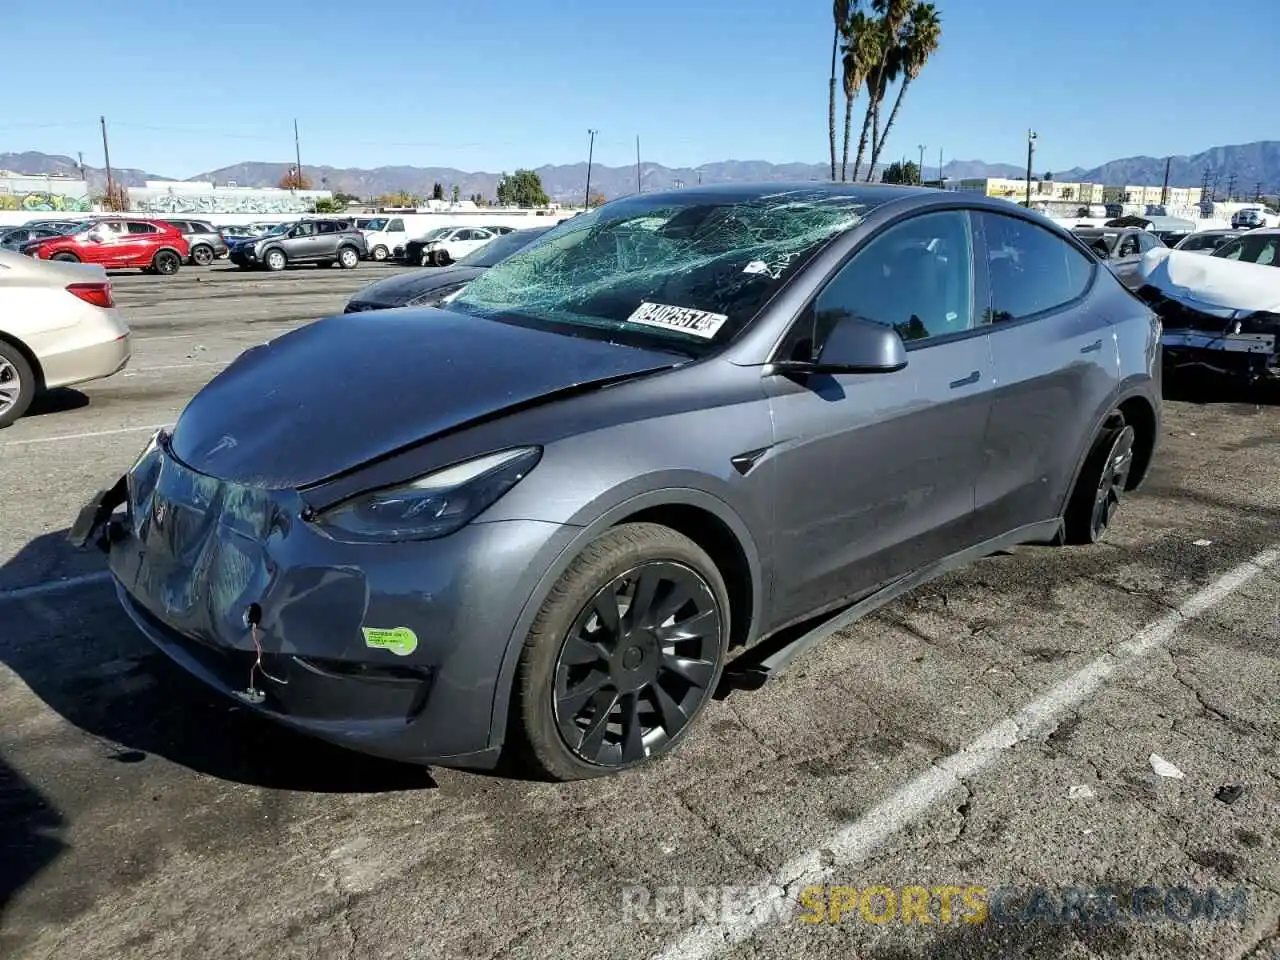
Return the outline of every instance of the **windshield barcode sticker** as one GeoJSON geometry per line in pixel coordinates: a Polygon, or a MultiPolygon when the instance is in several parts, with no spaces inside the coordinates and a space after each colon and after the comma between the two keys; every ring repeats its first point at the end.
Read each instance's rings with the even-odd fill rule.
{"type": "Polygon", "coordinates": [[[727,315],[714,313],[683,307],[644,302],[627,318],[627,322],[674,330],[709,339],[714,337],[720,328],[728,319],[727,315]]]}

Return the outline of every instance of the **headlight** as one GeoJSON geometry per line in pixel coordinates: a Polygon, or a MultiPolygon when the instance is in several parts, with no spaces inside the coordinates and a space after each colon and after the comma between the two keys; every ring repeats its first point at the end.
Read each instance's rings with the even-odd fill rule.
{"type": "Polygon", "coordinates": [[[464,526],[504,495],[536,465],[542,454],[542,447],[521,447],[484,456],[448,467],[403,485],[359,495],[329,508],[316,519],[317,526],[327,535],[336,540],[362,542],[381,542],[434,539],[449,535],[464,526]]]}
{"type": "Polygon", "coordinates": [[[163,446],[168,436],[163,428],[154,434],[137,458],[127,474],[127,483],[132,503],[143,505],[151,495],[158,479],[163,455],[163,446]]]}
{"type": "Polygon", "coordinates": [[[406,306],[420,305],[426,303],[433,303],[454,295],[460,291],[465,284],[459,283],[433,289],[407,301],[406,306]]]}

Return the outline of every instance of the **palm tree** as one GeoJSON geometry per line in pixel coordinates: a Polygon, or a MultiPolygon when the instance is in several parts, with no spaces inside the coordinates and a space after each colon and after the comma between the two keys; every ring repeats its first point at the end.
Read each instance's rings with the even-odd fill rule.
{"type": "Polygon", "coordinates": [[[930,58],[937,50],[940,42],[941,24],[935,4],[928,2],[917,2],[912,9],[903,31],[902,41],[899,45],[899,57],[903,74],[903,79],[891,111],[879,140],[873,147],[872,163],[873,167],[880,155],[894,123],[907,88],[920,74],[930,58]]]}
{"type": "MultiPolygon", "coordinates": [[[[874,22],[860,11],[854,11],[847,23],[843,39],[843,89],[846,100],[843,139],[843,152],[841,170],[841,181],[847,180],[853,105],[865,80],[869,53],[874,53],[874,22]]],[[[865,144],[860,142],[858,158],[854,165],[852,179],[856,181],[857,171],[865,144]]]]}
{"type": "Polygon", "coordinates": [[[878,137],[879,111],[888,87],[897,77],[901,70],[900,36],[909,17],[916,0],[872,0],[873,9],[877,12],[874,51],[874,58],[868,61],[867,81],[869,100],[863,128],[865,140],[867,130],[870,125],[873,159],[868,168],[866,180],[870,181],[873,175],[878,137]]]}
{"type": "MultiPolygon", "coordinates": [[[[857,33],[854,58],[859,68],[857,80],[867,86],[869,101],[864,117],[854,167],[853,178],[856,182],[865,152],[873,114],[874,94],[878,81],[879,70],[885,56],[884,24],[882,19],[862,16],[860,28],[857,33]]],[[[846,141],[847,145],[849,123],[846,119],[846,141]]],[[[852,107],[852,96],[848,102],[849,113],[852,107]]],[[[850,81],[846,73],[846,84],[850,81]]]]}
{"type": "Polygon", "coordinates": [[[833,0],[833,36],[829,90],[829,135],[831,180],[836,180],[836,107],[837,59],[840,41],[847,27],[853,8],[860,0],[833,0]]]}

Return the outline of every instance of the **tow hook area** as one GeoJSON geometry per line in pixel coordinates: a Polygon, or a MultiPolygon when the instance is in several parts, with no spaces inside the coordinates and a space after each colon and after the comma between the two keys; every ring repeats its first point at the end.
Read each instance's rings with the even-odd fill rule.
{"type": "Polygon", "coordinates": [[[242,616],[243,623],[249,631],[256,653],[255,661],[251,667],[248,687],[235,693],[239,698],[251,704],[261,704],[265,699],[265,692],[255,684],[259,673],[269,681],[282,685],[287,685],[288,681],[270,674],[265,668],[262,661],[263,653],[258,631],[262,618],[262,611],[259,603],[253,602],[246,607],[242,616]]]}
{"type": "Polygon", "coordinates": [[[77,548],[85,548],[91,541],[104,552],[109,552],[112,544],[128,535],[122,524],[112,518],[115,509],[126,501],[128,492],[126,476],[121,475],[112,487],[98,492],[81,510],[67,534],[68,541],[77,548]]]}

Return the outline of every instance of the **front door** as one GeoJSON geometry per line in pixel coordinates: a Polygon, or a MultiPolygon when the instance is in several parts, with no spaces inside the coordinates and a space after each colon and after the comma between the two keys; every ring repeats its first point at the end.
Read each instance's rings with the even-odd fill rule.
{"type": "Polygon", "coordinates": [[[1025,525],[1056,517],[1074,471],[1076,455],[1093,425],[1093,416],[1119,384],[1119,350],[1110,319],[1081,301],[1093,282],[1114,283],[1102,266],[1044,228],[1016,216],[985,212],[975,215],[986,250],[989,296],[987,312],[996,383],[992,396],[992,412],[985,443],[986,462],[978,480],[976,498],[978,534],[986,540],[1025,525]]]}
{"type": "Polygon", "coordinates": [[[920,215],[894,225],[864,244],[832,277],[783,343],[786,357],[813,355],[838,315],[850,315],[896,327],[907,347],[908,365],[896,374],[777,376],[767,381],[776,431],[776,461],[774,625],[864,594],[880,585],[971,544],[974,490],[988,415],[992,374],[988,340],[976,303],[972,232],[967,211],[946,211],[920,215]]]}

